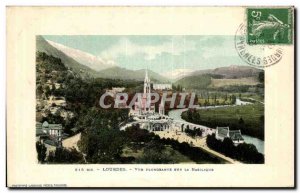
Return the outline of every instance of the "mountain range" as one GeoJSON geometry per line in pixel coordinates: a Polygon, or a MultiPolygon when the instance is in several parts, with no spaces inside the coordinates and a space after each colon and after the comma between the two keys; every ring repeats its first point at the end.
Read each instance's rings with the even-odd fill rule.
{"type": "MultiPolygon", "coordinates": [[[[61,44],[44,39],[43,36],[36,36],[36,50],[40,52],[44,52],[55,57],[60,58],[63,63],[74,71],[84,76],[88,75],[97,78],[124,79],[130,79],[142,81],[145,75],[145,69],[136,70],[132,70],[124,68],[119,67],[115,62],[111,60],[109,61],[77,49],[71,48],[61,44]]],[[[206,74],[215,75],[221,76],[221,78],[237,78],[250,77],[257,76],[261,70],[248,66],[240,66],[234,65],[227,67],[221,67],[213,69],[202,70],[198,70],[194,71],[190,69],[176,69],[171,72],[165,73],[162,75],[148,69],[148,73],[152,81],[158,83],[179,82],[184,79],[184,83],[189,79],[196,81],[195,77],[199,77],[206,74]],[[169,79],[174,76],[173,80],[169,79]]]]}
{"type": "Polygon", "coordinates": [[[44,52],[49,55],[51,55],[57,58],[61,59],[61,60],[66,66],[66,67],[70,68],[75,72],[79,74],[88,74],[94,77],[98,76],[97,75],[97,72],[94,70],[86,66],[81,64],[61,51],[55,48],[50,44],[41,36],[36,36],[36,51],[40,52],[44,52]]]}
{"type": "MultiPolygon", "coordinates": [[[[123,79],[144,80],[145,74],[145,69],[137,70],[131,70],[123,68],[116,66],[113,61],[106,61],[100,58],[88,53],[82,51],[67,47],[63,45],[53,42],[45,40],[42,36],[36,36],[36,51],[40,52],[44,52],[49,55],[51,55],[55,57],[60,58],[63,63],[77,73],[84,75],[88,75],[97,78],[123,79]]],[[[148,73],[153,82],[169,82],[168,79],[155,72],[148,70],[148,73]]]]}
{"type": "Polygon", "coordinates": [[[105,69],[114,67],[117,65],[111,60],[105,60],[99,57],[93,55],[89,53],[76,49],[48,40],[46,40],[49,44],[58,50],[59,50],[68,56],[72,58],[81,64],[82,64],[96,71],[100,71],[105,69]]]}
{"type": "Polygon", "coordinates": [[[225,67],[221,67],[213,69],[202,70],[194,71],[193,73],[189,74],[190,76],[206,74],[219,75],[223,77],[224,78],[240,78],[257,76],[262,70],[252,67],[248,66],[244,66],[230,65],[232,66],[225,67]]]}

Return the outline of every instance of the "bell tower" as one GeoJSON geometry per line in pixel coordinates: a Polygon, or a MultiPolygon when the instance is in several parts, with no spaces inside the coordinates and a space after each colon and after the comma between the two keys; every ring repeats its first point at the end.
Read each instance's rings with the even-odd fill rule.
{"type": "Polygon", "coordinates": [[[144,89],[143,98],[146,103],[144,107],[145,109],[143,110],[148,111],[150,111],[150,105],[151,107],[150,100],[151,102],[151,97],[150,92],[151,94],[151,89],[150,85],[151,87],[150,78],[148,76],[148,70],[146,70],[145,74],[144,85],[144,89]]]}

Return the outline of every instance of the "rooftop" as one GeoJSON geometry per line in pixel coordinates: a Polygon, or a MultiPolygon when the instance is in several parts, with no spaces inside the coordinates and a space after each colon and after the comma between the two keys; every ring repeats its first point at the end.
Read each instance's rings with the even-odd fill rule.
{"type": "Polygon", "coordinates": [[[232,140],[243,140],[243,138],[241,134],[241,131],[239,130],[231,130],[233,131],[229,131],[229,135],[232,140]]]}

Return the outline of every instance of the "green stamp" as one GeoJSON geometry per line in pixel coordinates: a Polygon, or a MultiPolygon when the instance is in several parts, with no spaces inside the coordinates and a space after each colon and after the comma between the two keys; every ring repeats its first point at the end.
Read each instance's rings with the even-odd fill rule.
{"type": "Polygon", "coordinates": [[[248,44],[292,44],[293,42],[293,8],[247,8],[247,40],[248,44]]]}

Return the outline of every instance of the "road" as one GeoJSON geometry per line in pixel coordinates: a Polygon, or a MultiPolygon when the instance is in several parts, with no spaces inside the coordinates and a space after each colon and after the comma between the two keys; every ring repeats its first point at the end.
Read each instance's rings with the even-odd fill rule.
{"type": "Polygon", "coordinates": [[[199,137],[194,139],[194,138],[188,136],[184,133],[179,133],[163,131],[155,131],[154,133],[162,138],[171,138],[176,140],[179,142],[186,142],[190,144],[192,143],[194,147],[195,146],[198,147],[209,153],[226,161],[232,164],[235,164],[242,163],[238,161],[228,157],[209,148],[206,143],[206,137],[199,138],[199,137]]]}
{"type": "Polygon", "coordinates": [[[248,99],[258,102],[262,104],[264,104],[264,102],[258,100],[250,97],[249,97],[245,99],[248,99]]]}
{"type": "Polygon", "coordinates": [[[62,141],[63,147],[68,148],[68,149],[75,148],[78,152],[79,150],[78,146],[77,144],[81,137],[81,133],[79,133],[62,141]]]}

